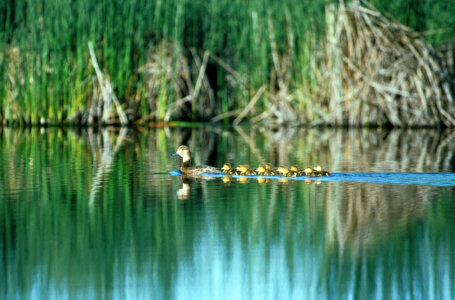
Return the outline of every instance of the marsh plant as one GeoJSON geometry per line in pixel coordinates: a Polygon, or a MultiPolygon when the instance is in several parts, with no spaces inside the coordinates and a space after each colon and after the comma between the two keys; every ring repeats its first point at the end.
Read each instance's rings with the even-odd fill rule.
{"type": "Polygon", "coordinates": [[[21,0],[1,2],[0,7],[0,72],[3,83],[0,87],[0,122],[7,124],[74,124],[78,125],[111,124],[126,125],[176,121],[205,121],[230,123],[301,124],[426,126],[453,126],[455,122],[453,105],[454,83],[454,68],[453,33],[455,8],[441,1],[435,3],[429,0],[422,3],[409,0],[396,3],[327,1],[242,1],[94,1],[21,0]]]}

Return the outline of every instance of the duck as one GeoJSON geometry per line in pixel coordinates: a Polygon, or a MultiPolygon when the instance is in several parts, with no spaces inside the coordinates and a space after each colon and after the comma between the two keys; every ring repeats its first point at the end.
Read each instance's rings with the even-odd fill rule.
{"type": "Polygon", "coordinates": [[[295,176],[299,176],[303,175],[302,171],[304,170],[299,170],[299,169],[297,165],[293,165],[290,167],[290,171],[294,173],[292,174],[295,174],[295,176]]]}
{"type": "Polygon", "coordinates": [[[284,166],[280,166],[277,170],[280,175],[287,177],[294,177],[298,176],[298,173],[296,171],[292,171],[288,168],[284,166]]]}
{"type": "Polygon", "coordinates": [[[220,170],[218,168],[209,166],[190,166],[191,158],[191,152],[188,146],[182,145],[177,148],[177,152],[170,155],[177,156],[177,155],[181,157],[182,157],[182,163],[180,168],[180,172],[184,175],[191,176],[197,176],[203,173],[220,173],[220,170]]]}
{"type": "Polygon", "coordinates": [[[232,167],[230,163],[224,163],[221,169],[222,170],[224,174],[232,175],[236,174],[236,169],[232,167]]]}
{"type": "Polygon", "coordinates": [[[239,175],[248,175],[245,173],[247,173],[249,169],[249,165],[240,165],[236,167],[236,174],[239,175]]]}
{"type": "Polygon", "coordinates": [[[313,176],[313,172],[314,172],[313,168],[309,167],[307,167],[303,170],[302,174],[303,173],[302,175],[304,175],[308,177],[312,177],[313,176]]]}
{"type": "Polygon", "coordinates": [[[270,163],[266,163],[264,166],[266,170],[265,171],[264,175],[266,176],[270,176],[277,175],[277,171],[274,169],[273,169],[271,164],[270,163]]]}
{"type": "Polygon", "coordinates": [[[264,174],[266,171],[266,169],[264,165],[262,164],[260,164],[256,170],[257,175],[264,175],[264,174]]]}
{"type": "Polygon", "coordinates": [[[314,169],[315,172],[313,172],[317,174],[312,176],[319,176],[317,177],[325,176],[329,176],[331,175],[330,172],[322,170],[321,166],[317,165],[319,166],[314,167],[314,169]]]}
{"type": "Polygon", "coordinates": [[[322,177],[322,170],[320,166],[319,165],[313,168],[312,176],[315,177],[322,177]]]}

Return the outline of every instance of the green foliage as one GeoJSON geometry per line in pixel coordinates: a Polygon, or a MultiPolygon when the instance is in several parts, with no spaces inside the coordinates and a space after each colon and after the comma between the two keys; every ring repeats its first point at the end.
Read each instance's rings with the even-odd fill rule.
{"type": "MultiPolygon", "coordinates": [[[[269,14],[273,21],[279,53],[294,53],[290,75],[298,80],[303,76],[311,79],[308,63],[309,49],[314,49],[313,42],[322,40],[324,33],[324,10],[327,0],[311,1],[292,0],[276,1],[269,0],[237,1],[214,0],[206,1],[165,0],[146,1],[40,0],[9,0],[0,2],[0,70],[2,82],[14,82],[0,86],[0,119],[8,117],[7,108],[12,109],[23,122],[38,122],[42,117],[51,123],[60,123],[79,110],[87,109],[91,96],[92,82],[87,77],[93,73],[88,56],[87,43],[93,40],[102,69],[110,75],[117,95],[122,103],[129,103],[133,98],[135,90],[144,91],[143,74],[137,72],[146,62],[149,54],[162,40],[172,40],[187,49],[194,48],[198,54],[208,49],[218,56],[247,78],[250,85],[256,89],[269,82],[273,67],[267,19],[269,14]],[[7,53],[17,48],[19,55],[15,60],[7,60],[7,53]],[[11,91],[18,92],[15,97],[11,91]]],[[[370,1],[375,5],[395,16],[401,21],[420,31],[443,29],[447,30],[431,37],[432,41],[439,42],[453,36],[455,4],[444,1],[425,1],[407,0],[398,2],[388,1],[370,1]]],[[[216,87],[219,113],[245,106],[248,97],[244,93],[227,105],[227,90],[226,72],[218,67],[211,81],[216,87]]],[[[144,110],[145,104],[139,106],[144,110]]]]}

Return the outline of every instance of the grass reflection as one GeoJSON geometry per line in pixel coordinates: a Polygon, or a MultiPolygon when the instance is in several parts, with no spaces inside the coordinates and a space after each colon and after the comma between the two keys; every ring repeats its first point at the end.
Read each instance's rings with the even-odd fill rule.
{"type": "Polygon", "coordinates": [[[193,150],[196,162],[220,166],[225,161],[248,162],[252,165],[262,161],[269,161],[276,165],[294,162],[302,165],[319,163],[340,171],[354,170],[364,166],[366,172],[378,167],[406,171],[450,170],[452,154],[450,133],[411,135],[406,132],[387,133],[334,131],[286,131],[278,138],[279,132],[268,134],[244,130],[243,135],[219,130],[160,129],[143,134],[133,130],[123,133],[108,130],[99,132],[48,130],[19,131],[3,129],[0,135],[0,254],[2,258],[0,277],[0,298],[55,297],[62,294],[83,298],[124,298],[128,296],[163,298],[248,298],[278,294],[288,298],[380,297],[389,299],[403,294],[413,298],[453,298],[455,283],[454,265],[455,239],[452,233],[455,207],[453,188],[326,182],[308,184],[291,180],[286,185],[273,180],[268,183],[254,179],[245,184],[232,179],[227,185],[219,178],[211,181],[168,176],[161,173],[178,168],[178,161],[169,156],[179,144],[188,144],[193,150]],[[427,161],[437,161],[441,163],[426,165],[427,161]],[[405,162],[397,167],[396,161],[405,162]]]}

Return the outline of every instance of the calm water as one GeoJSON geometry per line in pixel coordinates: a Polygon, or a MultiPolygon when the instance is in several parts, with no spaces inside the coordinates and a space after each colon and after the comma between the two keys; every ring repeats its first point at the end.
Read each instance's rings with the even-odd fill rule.
{"type": "Polygon", "coordinates": [[[36,130],[24,131],[2,128],[0,135],[0,298],[9,299],[49,298],[190,299],[455,299],[455,162],[455,132],[344,130],[281,130],[275,131],[245,128],[228,131],[220,129],[158,129],[142,131],[121,130],[89,131],[36,130]],[[221,178],[185,180],[167,173],[178,168],[179,159],[169,156],[182,143],[193,148],[195,163],[220,166],[224,162],[255,165],[259,162],[270,162],[274,164],[320,165],[337,174],[329,180],[261,182],[257,180],[223,182],[221,178]]]}

